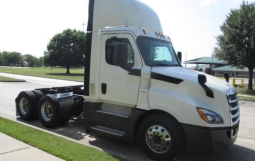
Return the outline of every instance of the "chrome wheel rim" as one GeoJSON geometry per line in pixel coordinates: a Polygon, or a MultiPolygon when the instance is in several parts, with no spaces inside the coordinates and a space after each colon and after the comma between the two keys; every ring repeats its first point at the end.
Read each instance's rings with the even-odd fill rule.
{"type": "Polygon", "coordinates": [[[166,128],[163,127],[159,125],[154,125],[150,127],[149,127],[146,132],[146,142],[149,148],[156,153],[161,154],[165,153],[170,149],[171,145],[171,137],[169,133],[166,128]]]}
{"type": "Polygon", "coordinates": [[[19,101],[19,108],[22,115],[27,115],[29,111],[29,103],[27,99],[28,98],[22,97],[21,97],[19,101]]]}
{"type": "Polygon", "coordinates": [[[46,121],[50,121],[52,119],[53,113],[53,109],[50,103],[46,102],[44,102],[41,106],[41,112],[42,118],[46,121]]]}

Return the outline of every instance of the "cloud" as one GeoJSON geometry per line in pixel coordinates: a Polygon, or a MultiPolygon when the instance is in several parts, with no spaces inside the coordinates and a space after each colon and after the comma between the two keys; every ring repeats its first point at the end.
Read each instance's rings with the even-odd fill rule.
{"type": "Polygon", "coordinates": [[[217,2],[217,0],[200,0],[200,5],[201,5],[205,6],[213,4],[217,2]]]}

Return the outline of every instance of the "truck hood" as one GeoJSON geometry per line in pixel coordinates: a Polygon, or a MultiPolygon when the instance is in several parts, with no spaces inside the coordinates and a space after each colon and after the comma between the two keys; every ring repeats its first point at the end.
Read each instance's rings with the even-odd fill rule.
{"type": "Polygon", "coordinates": [[[181,67],[153,67],[151,72],[160,74],[176,78],[181,79],[185,82],[186,80],[189,84],[190,83],[198,84],[198,75],[201,74],[205,75],[207,79],[206,85],[213,90],[218,90],[216,91],[226,93],[231,87],[231,85],[224,80],[204,73],[195,71],[187,68],[181,67]]]}

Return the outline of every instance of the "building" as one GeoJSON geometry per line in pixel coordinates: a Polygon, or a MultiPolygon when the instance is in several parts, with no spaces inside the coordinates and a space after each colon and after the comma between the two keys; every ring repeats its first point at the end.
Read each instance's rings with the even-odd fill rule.
{"type": "Polygon", "coordinates": [[[187,64],[193,64],[197,66],[193,67],[192,68],[192,69],[200,71],[202,71],[208,74],[212,74],[212,70],[210,69],[217,67],[221,67],[228,64],[229,63],[220,60],[214,57],[200,57],[202,58],[198,58],[190,60],[184,62],[185,66],[187,64]]]}
{"type": "MultiPolygon", "coordinates": [[[[208,74],[211,74],[219,77],[223,77],[225,72],[229,74],[232,77],[238,77],[247,78],[249,77],[249,73],[248,68],[240,69],[239,69],[236,67],[231,67],[227,62],[223,61],[220,60],[214,57],[200,57],[202,58],[198,58],[190,60],[184,62],[184,64],[193,64],[197,66],[193,67],[192,68],[192,69],[204,72],[208,74]]],[[[255,68],[254,70],[254,76],[255,74],[255,68]]]]}
{"type": "MultiPolygon", "coordinates": [[[[214,68],[211,70],[214,71],[215,75],[215,76],[222,77],[224,76],[224,72],[228,73],[230,76],[231,77],[235,77],[248,78],[249,76],[249,72],[248,68],[240,69],[239,69],[236,67],[232,67],[228,65],[229,66],[225,66],[214,68]]],[[[254,75],[255,73],[255,68],[253,71],[254,75]]]]}

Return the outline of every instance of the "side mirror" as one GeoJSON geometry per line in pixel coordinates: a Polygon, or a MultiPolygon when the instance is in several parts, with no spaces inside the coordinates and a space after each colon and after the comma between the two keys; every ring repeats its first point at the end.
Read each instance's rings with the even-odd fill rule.
{"type": "Polygon", "coordinates": [[[199,84],[205,84],[207,81],[207,79],[205,75],[201,74],[198,75],[198,80],[199,84]]]}
{"type": "Polygon", "coordinates": [[[177,52],[177,56],[178,56],[180,62],[182,62],[182,52],[177,52]]]}

